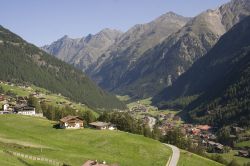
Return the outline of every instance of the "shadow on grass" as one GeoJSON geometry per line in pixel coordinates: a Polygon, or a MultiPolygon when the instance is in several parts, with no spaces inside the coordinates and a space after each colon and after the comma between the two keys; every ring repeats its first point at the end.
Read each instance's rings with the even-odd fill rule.
{"type": "Polygon", "coordinates": [[[57,124],[53,124],[53,128],[56,129],[63,129],[61,128],[60,128],[60,124],[56,123],[57,124]]]}
{"type": "Polygon", "coordinates": [[[21,158],[17,158],[20,162],[27,166],[33,166],[22,159],[21,158]]]}

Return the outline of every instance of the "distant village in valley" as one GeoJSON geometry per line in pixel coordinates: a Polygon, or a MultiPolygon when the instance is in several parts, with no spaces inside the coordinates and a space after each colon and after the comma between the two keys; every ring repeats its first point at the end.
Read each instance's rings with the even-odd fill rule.
{"type": "MultiPolygon", "coordinates": [[[[237,126],[237,123],[229,128],[230,132],[229,139],[230,145],[225,145],[218,142],[218,137],[216,133],[218,129],[216,126],[211,126],[207,124],[200,125],[190,124],[185,123],[177,113],[179,111],[159,111],[157,107],[154,107],[148,104],[144,104],[139,101],[130,108],[129,113],[136,118],[141,118],[145,124],[149,125],[152,131],[155,125],[160,130],[162,135],[166,135],[170,131],[178,127],[183,135],[191,140],[191,143],[197,146],[201,145],[205,148],[207,152],[212,153],[219,153],[221,154],[229,152],[231,149],[235,149],[234,144],[239,136],[240,134],[244,135],[243,140],[250,140],[250,136],[243,134],[247,131],[242,128],[237,126]]],[[[236,148],[238,151],[237,155],[243,157],[250,158],[250,154],[249,149],[250,147],[246,147],[244,148],[236,148]]]]}
{"type": "MultiPolygon", "coordinates": [[[[190,139],[192,144],[199,146],[201,145],[206,148],[206,151],[210,153],[227,153],[230,149],[234,149],[234,143],[239,135],[245,132],[245,129],[241,128],[236,125],[230,127],[230,134],[231,146],[222,144],[218,142],[218,137],[216,133],[216,126],[211,126],[207,124],[200,125],[190,124],[184,123],[180,116],[178,116],[178,112],[169,110],[165,111],[158,110],[158,108],[150,105],[142,103],[139,101],[130,106],[128,110],[124,111],[120,110],[116,112],[127,112],[130,116],[143,122],[143,124],[148,125],[151,131],[153,131],[155,127],[159,130],[162,136],[167,135],[169,131],[171,131],[176,128],[180,129],[181,134],[190,139]]],[[[0,114],[13,114],[29,116],[44,117],[43,113],[36,110],[36,107],[29,102],[30,98],[33,97],[37,99],[39,103],[42,102],[52,102],[50,99],[46,98],[44,93],[37,91],[33,92],[31,86],[24,85],[20,84],[14,84],[9,82],[5,82],[1,81],[1,85],[5,85],[9,87],[16,87],[27,90],[29,92],[30,92],[29,96],[18,96],[13,94],[11,90],[6,91],[8,92],[3,93],[3,89],[0,95],[0,103],[2,107],[0,114]]],[[[98,130],[114,130],[119,131],[116,125],[109,122],[101,121],[93,121],[87,122],[84,118],[77,115],[67,115],[60,118],[55,126],[61,129],[84,129],[85,127],[98,130]]],[[[237,148],[238,156],[249,158],[249,147],[245,148],[237,148]]],[[[53,101],[58,105],[62,105],[67,103],[75,112],[79,112],[72,103],[63,101],[53,101]]],[[[106,166],[105,162],[101,163],[94,161],[88,160],[84,166],[90,163],[97,166],[99,165],[106,166]]],[[[247,136],[242,139],[246,140],[250,140],[250,136],[247,136]]]]}

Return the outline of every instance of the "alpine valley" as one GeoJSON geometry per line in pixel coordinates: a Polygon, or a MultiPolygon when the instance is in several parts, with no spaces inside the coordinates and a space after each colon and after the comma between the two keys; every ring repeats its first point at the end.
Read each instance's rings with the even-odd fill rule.
{"type": "MultiPolygon", "coordinates": [[[[206,10],[192,17],[185,16],[169,11],[146,23],[134,25],[137,21],[123,32],[114,28],[114,22],[123,26],[137,17],[126,20],[119,19],[123,10],[130,11],[131,4],[126,1],[106,1],[97,5],[97,0],[86,1],[77,0],[58,3],[45,1],[33,3],[27,1],[26,4],[5,2],[6,10],[0,10],[3,21],[0,32],[0,166],[46,166],[50,165],[65,166],[198,166],[250,166],[250,0],[221,0],[217,8],[206,10]],[[36,28],[53,32],[43,40],[34,33],[36,28]],[[28,24],[32,20],[42,27],[24,27],[31,34],[13,33],[23,31],[22,26],[28,24]],[[43,46],[38,47],[27,41],[30,34],[41,42],[43,46]],[[61,38],[49,44],[44,45],[46,38],[50,41],[57,35],[61,38]],[[90,35],[82,25],[93,28],[90,35]],[[77,38],[69,37],[79,33],[79,28],[83,35],[77,38]],[[111,27],[103,28],[103,22],[108,22],[111,27]],[[60,25],[59,34],[52,29],[60,25]],[[109,18],[100,20],[96,17],[106,18],[105,12],[109,18]],[[20,20],[24,15],[28,16],[26,20],[20,20]],[[42,25],[43,21],[52,23],[42,25]],[[46,6],[46,11],[39,8],[46,6]],[[87,8],[93,4],[94,8],[87,8]]],[[[137,13],[123,13],[127,15],[136,14],[149,4],[160,3],[156,0],[133,4],[137,13]]],[[[216,0],[205,0],[198,5],[204,6],[206,1],[213,4],[216,0]]],[[[173,6],[187,6],[173,1],[173,6]]]]}

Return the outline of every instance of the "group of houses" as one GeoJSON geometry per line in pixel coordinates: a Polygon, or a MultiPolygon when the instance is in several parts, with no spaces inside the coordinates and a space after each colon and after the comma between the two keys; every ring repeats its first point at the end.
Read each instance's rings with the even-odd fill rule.
{"type": "Polygon", "coordinates": [[[29,106],[28,103],[28,98],[26,97],[8,98],[8,99],[3,95],[0,96],[2,103],[3,101],[2,110],[0,110],[0,114],[13,114],[30,115],[36,115],[35,107],[29,106]]]}
{"type": "MultiPolygon", "coordinates": [[[[78,116],[73,116],[69,115],[65,117],[60,119],[59,122],[59,124],[60,128],[65,129],[77,129],[84,128],[85,124],[86,126],[84,119],[78,116]]],[[[116,130],[116,126],[110,123],[103,122],[97,121],[95,122],[89,123],[88,125],[93,128],[101,130],[116,130]]]]}
{"type": "Polygon", "coordinates": [[[221,143],[216,142],[217,138],[213,131],[214,131],[212,126],[206,125],[197,125],[187,124],[183,124],[182,126],[186,134],[191,138],[192,138],[193,142],[197,143],[198,144],[200,143],[204,146],[208,148],[206,149],[210,149],[210,152],[219,153],[223,153],[224,149],[224,145],[220,144],[221,143]],[[202,140],[201,141],[201,142],[198,141],[202,140]]]}
{"type": "Polygon", "coordinates": [[[148,108],[146,106],[142,105],[138,105],[133,107],[129,110],[132,112],[148,112],[148,108]]]}
{"type": "Polygon", "coordinates": [[[184,124],[179,124],[171,122],[164,122],[159,128],[164,136],[170,130],[172,130],[177,127],[180,128],[181,133],[187,137],[191,139],[192,143],[197,144],[201,144],[211,150],[210,151],[210,152],[219,153],[223,153],[224,149],[224,145],[221,144],[217,142],[216,143],[217,137],[214,133],[212,126],[206,125],[202,125],[184,124]]]}

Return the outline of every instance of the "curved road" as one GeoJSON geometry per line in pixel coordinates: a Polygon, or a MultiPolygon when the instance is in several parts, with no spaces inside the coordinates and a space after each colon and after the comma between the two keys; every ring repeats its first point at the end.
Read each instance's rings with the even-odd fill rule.
{"type": "Polygon", "coordinates": [[[169,160],[171,161],[167,161],[169,162],[165,165],[168,166],[177,166],[177,164],[179,160],[180,155],[180,151],[179,148],[178,148],[175,146],[168,144],[163,144],[171,148],[173,153],[172,154],[171,158],[169,160]]]}
{"type": "Polygon", "coordinates": [[[153,130],[153,128],[156,123],[156,119],[153,117],[149,116],[149,118],[148,116],[149,120],[148,124],[151,130],[153,130]]]}

